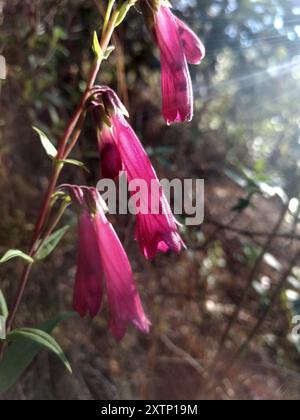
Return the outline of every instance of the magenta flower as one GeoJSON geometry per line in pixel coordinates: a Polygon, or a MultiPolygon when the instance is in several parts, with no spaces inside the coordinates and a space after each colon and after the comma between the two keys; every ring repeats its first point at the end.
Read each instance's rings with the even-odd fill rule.
{"type": "MultiPolygon", "coordinates": [[[[147,186],[146,196],[142,196],[143,201],[147,207],[145,212],[138,212],[136,218],[135,238],[138,242],[140,249],[146,258],[152,260],[158,252],[163,252],[172,251],[178,254],[181,250],[184,244],[179,234],[176,220],[172,213],[168,202],[163,192],[154,169],[141,143],[133,130],[124,117],[125,112],[124,107],[120,105],[115,93],[110,89],[106,87],[101,87],[102,99],[109,113],[111,127],[101,123],[100,140],[100,152],[104,150],[109,144],[109,150],[114,150],[113,155],[119,154],[122,164],[117,166],[123,169],[127,175],[128,181],[140,180],[144,180],[147,186]],[[159,197],[155,197],[157,204],[157,211],[152,213],[152,201],[153,199],[151,191],[156,190],[159,197]]],[[[107,173],[112,173],[111,178],[115,179],[115,165],[114,162],[107,173]]]]}
{"type": "Polygon", "coordinates": [[[163,192],[154,169],[143,147],[132,128],[127,122],[122,114],[119,113],[112,117],[112,134],[119,151],[127,177],[129,182],[136,179],[141,179],[147,182],[147,197],[144,197],[144,202],[148,204],[148,212],[137,212],[136,219],[135,237],[142,252],[146,258],[152,260],[159,251],[162,252],[172,251],[177,254],[182,250],[183,242],[178,232],[177,223],[173,215],[168,202],[163,192]],[[152,214],[152,203],[151,188],[154,188],[159,194],[158,201],[158,210],[157,214],[152,214]]]}
{"type": "Polygon", "coordinates": [[[73,303],[74,310],[83,317],[88,314],[93,318],[99,312],[103,295],[103,280],[107,291],[110,316],[109,327],[112,333],[117,339],[121,339],[125,334],[130,321],[145,334],[149,332],[150,323],[144,312],[134,280],[129,260],[112,226],[108,221],[105,215],[98,192],[94,189],[83,187],[69,187],[79,206],[81,211],[79,219],[79,238],[78,261],[73,303]]]}
{"type": "Polygon", "coordinates": [[[103,128],[102,132],[99,137],[99,141],[100,159],[101,159],[100,166],[100,172],[103,178],[113,179],[117,178],[120,172],[123,169],[122,158],[114,140],[112,131],[107,126],[103,128]]]}
{"type": "Polygon", "coordinates": [[[102,265],[99,256],[99,252],[98,239],[96,235],[93,220],[87,211],[83,211],[79,218],[79,241],[77,263],[77,269],[73,301],[73,307],[75,311],[79,313],[81,317],[89,315],[93,318],[96,316],[100,309],[103,291],[102,278],[102,265]]]}
{"type": "Polygon", "coordinates": [[[205,49],[203,44],[193,31],[172,13],[169,7],[160,5],[154,13],[152,31],[156,42],[160,50],[162,74],[162,86],[163,116],[168,124],[178,121],[191,121],[193,114],[193,93],[190,75],[187,63],[194,64],[200,64],[205,55],[205,49]]]}

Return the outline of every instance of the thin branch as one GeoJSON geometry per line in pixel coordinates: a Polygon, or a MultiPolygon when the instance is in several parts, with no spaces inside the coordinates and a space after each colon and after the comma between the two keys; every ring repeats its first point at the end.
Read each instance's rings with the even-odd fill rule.
{"type": "MultiPolygon", "coordinates": [[[[205,223],[213,225],[223,230],[230,231],[244,236],[253,237],[266,237],[270,235],[270,232],[256,231],[239,228],[225,224],[222,223],[212,219],[207,219],[206,218],[205,223]]],[[[288,239],[300,241],[300,235],[286,232],[278,232],[274,235],[274,239],[277,238],[288,239]]]]}
{"type": "Polygon", "coordinates": [[[234,354],[228,366],[229,369],[236,363],[249,347],[250,344],[254,338],[258,333],[273,308],[286,284],[287,280],[300,257],[300,252],[298,251],[294,256],[290,263],[288,267],[282,275],[278,284],[273,293],[271,297],[270,302],[266,309],[264,310],[244,342],[234,354]]]}
{"type": "MultiPolygon", "coordinates": [[[[211,223],[213,224],[218,228],[210,235],[206,238],[205,242],[201,245],[201,249],[206,249],[207,247],[212,241],[222,230],[226,229],[226,226],[233,225],[238,219],[242,213],[235,213],[231,218],[227,225],[217,224],[211,223]]],[[[208,220],[210,220],[206,218],[205,221],[209,223],[208,220]]]]}
{"type": "Polygon", "coordinates": [[[175,354],[183,359],[201,375],[203,374],[204,370],[204,369],[200,363],[188,353],[184,350],[179,347],[168,338],[165,334],[161,334],[160,338],[162,342],[166,345],[166,347],[170,350],[175,354]]]}
{"type": "Polygon", "coordinates": [[[246,285],[242,296],[240,301],[237,305],[235,310],[232,316],[229,321],[227,326],[221,338],[216,355],[213,360],[211,368],[213,368],[223,350],[223,347],[228,338],[232,328],[234,324],[237,320],[251,290],[253,282],[258,272],[265,255],[268,251],[273,241],[276,237],[283,221],[286,213],[288,209],[289,203],[287,203],[282,209],[279,217],[272,231],[267,238],[261,251],[255,263],[250,272],[246,281],[246,285]]]}

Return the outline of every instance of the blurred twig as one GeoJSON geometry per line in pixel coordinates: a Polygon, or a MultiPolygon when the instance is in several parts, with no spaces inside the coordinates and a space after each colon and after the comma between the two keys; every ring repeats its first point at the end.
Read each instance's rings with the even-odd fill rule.
{"type": "Polygon", "coordinates": [[[160,338],[162,342],[166,345],[166,347],[170,350],[175,354],[180,357],[184,360],[200,374],[202,375],[204,371],[204,369],[200,363],[188,353],[184,350],[179,347],[168,338],[165,334],[161,334],[160,338]]]}
{"type": "MultiPolygon", "coordinates": [[[[113,42],[116,48],[116,59],[117,75],[118,91],[119,95],[123,101],[126,108],[129,112],[129,99],[127,83],[126,79],[125,64],[125,56],[123,46],[118,36],[115,32],[112,37],[113,42]]],[[[101,1],[95,0],[94,1],[99,12],[104,20],[105,14],[105,10],[104,6],[101,1]]]]}
{"type": "Polygon", "coordinates": [[[236,363],[249,347],[250,344],[259,331],[268,316],[273,308],[273,307],[281,293],[293,269],[300,257],[300,250],[294,256],[290,262],[289,266],[282,275],[279,282],[272,295],[269,304],[258,319],[256,323],[250,332],[248,336],[244,342],[234,354],[228,366],[229,369],[236,363]]]}
{"type": "MultiPolygon", "coordinates": [[[[207,247],[221,231],[226,230],[227,230],[227,227],[234,224],[239,218],[241,216],[242,212],[236,212],[238,213],[234,213],[234,214],[229,221],[228,224],[215,223],[211,223],[215,225],[217,229],[210,235],[209,236],[201,246],[201,249],[206,249],[207,247]]],[[[208,220],[206,217],[205,221],[208,223],[210,223],[209,218],[208,220]]]]}
{"type": "MultiPolygon", "coordinates": [[[[220,228],[220,229],[233,232],[240,234],[244,236],[253,237],[266,237],[270,235],[270,232],[263,232],[244,229],[235,227],[225,224],[222,223],[212,219],[207,219],[206,218],[205,223],[213,225],[220,228]]],[[[288,239],[300,241],[300,235],[295,234],[286,232],[279,233],[278,231],[274,236],[274,240],[276,238],[288,239]]]]}
{"type": "Polygon", "coordinates": [[[267,238],[263,247],[255,263],[250,272],[246,281],[246,286],[240,301],[237,306],[222,336],[217,349],[216,356],[214,357],[212,367],[214,366],[222,352],[224,344],[229,336],[231,330],[234,324],[238,318],[241,310],[243,307],[248,297],[250,291],[252,287],[253,282],[258,272],[265,255],[268,251],[273,241],[277,235],[284,218],[289,206],[289,201],[283,207],[281,211],[280,215],[272,231],[267,238]]]}
{"type": "Polygon", "coordinates": [[[115,32],[113,35],[113,41],[116,47],[116,58],[117,74],[118,88],[118,92],[122,99],[126,108],[129,112],[129,99],[128,88],[126,79],[125,62],[125,56],[123,47],[121,42],[117,34],[115,32]]]}

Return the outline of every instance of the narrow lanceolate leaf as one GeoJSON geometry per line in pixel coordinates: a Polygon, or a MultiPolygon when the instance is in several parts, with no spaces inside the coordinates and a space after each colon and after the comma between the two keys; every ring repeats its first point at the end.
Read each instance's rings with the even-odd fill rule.
{"type": "Polygon", "coordinates": [[[44,259],[50,255],[56,248],[70,227],[71,226],[67,225],[51,234],[47,240],[36,254],[35,259],[39,261],[44,259]]]}
{"type": "Polygon", "coordinates": [[[47,154],[50,158],[55,158],[57,155],[57,150],[44,132],[36,127],[33,127],[33,128],[39,136],[43,147],[47,154]]]}
{"type": "Polygon", "coordinates": [[[134,5],[135,1],[133,0],[127,0],[121,8],[119,14],[119,15],[116,22],[115,27],[119,26],[124,20],[126,18],[127,14],[132,6],[134,5]]]}
{"type": "Polygon", "coordinates": [[[94,31],[93,40],[93,50],[95,55],[98,60],[102,60],[103,58],[103,52],[99,42],[98,36],[96,31],[94,31]]]}
{"type": "Polygon", "coordinates": [[[115,46],[111,45],[112,46],[108,46],[106,50],[104,55],[104,59],[106,59],[107,60],[111,54],[115,49],[115,46]]]}
{"type": "Polygon", "coordinates": [[[0,264],[6,263],[12,259],[16,258],[20,258],[27,262],[28,263],[32,263],[34,262],[33,258],[23,252],[19,250],[12,249],[12,250],[7,251],[2,257],[0,260],[0,264]]]}
{"type": "Polygon", "coordinates": [[[64,160],[59,160],[56,162],[77,166],[82,169],[89,173],[89,169],[87,168],[83,162],[77,160],[71,159],[66,159],[64,160]]]}
{"type": "Polygon", "coordinates": [[[25,328],[21,329],[16,329],[9,333],[7,337],[8,341],[13,342],[17,342],[21,339],[32,341],[54,353],[62,362],[68,371],[72,373],[71,367],[63,351],[59,345],[53,337],[47,333],[41,330],[29,328],[25,328]]]}
{"type": "Polygon", "coordinates": [[[4,317],[5,321],[7,319],[8,315],[9,314],[7,305],[6,300],[3,293],[1,289],[0,290],[0,316],[4,317]]]}
{"type": "MultiPolygon", "coordinates": [[[[38,354],[43,348],[43,346],[34,341],[28,340],[20,337],[20,340],[13,342],[7,347],[2,360],[0,363],[0,394],[2,394],[11,388],[17,381],[38,354]]],[[[38,329],[50,334],[57,325],[75,315],[74,313],[65,313],[47,321],[41,324],[38,329]]]]}

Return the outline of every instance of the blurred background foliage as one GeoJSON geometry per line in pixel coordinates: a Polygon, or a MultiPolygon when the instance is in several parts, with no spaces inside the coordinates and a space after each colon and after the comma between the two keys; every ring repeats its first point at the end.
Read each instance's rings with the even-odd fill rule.
{"type": "MultiPolygon", "coordinates": [[[[206,217],[203,226],[183,231],[188,248],[180,257],[161,256],[152,264],[142,260],[132,240],[133,221],[126,217],[113,219],[131,259],[153,326],[150,337],[142,337],[132,329],[121,345],[108,336],[104,313],[94,321],[70,321],[56,332],[75,366],[75,375],[69,378],[48,354],[37,357],[34,367],[6,398],[90,399],[115,398],[219,398],[227,399],[299,398],[299,342],[291,339],[291,317],[299,312],[300,270],[297,263],[289,267],[293,255],[299,253],[300,97],[300,6],[297,0],[179,0],[173,3],[176,14],[187,22],[202,38],[207,50],[206,58],[201,66],[191,68],[195,95],[195,117],[192,123],[165,127],[160,114],[160,69],[158,57],[138,9],[131,11],[125,24],[120,27],[114,40],[117,50],[103,66],[99,82],[116,88],[130,110],[132,124],[144,142],[161,177],[204,178],[206,183],[205,205],[206,217]],[[264,314],[268,315],[246,349],[247,354],[228,371],[225,364],[264,314]],[[232,313],[243,302],[231,331],[223,343],[221,338],[232,313]],[[214,354],[221,348],[220,358],[210,367],[214,354]],[[243,292],[250,283],[250,290],[244,303],[243,292]],[[274,293],[281,298],[273,302],[274,293]]],[[[83,91],[92,57],[91,42],[93,31],[101,28],[100,11],[104,1],[68,0],[0,0],[0,52],[8,62],[8,79],[1,85],[0,140],[0,248],[3,252],[9,247],[26,248],[50,169],[31,127],[35,124],[47,132],[52,139],[58,139],[83,91]]],[[[76,256],[75,235],[73,230],[66,238],[64,245],[49,261],[35,269],[19,321],[33,324],[70,307],[76,256]]],[[[95,185],[99,165],[93,122],[88,119],[74,157],[84,160],[91,169],[91,175],[85,175],[73,167],[66,170],[65,181],[95,185]]],[[[1,286],[11,301],[16,288],[19,265],[11,265],[1,270],[1,286]]],[[[65,219],[76,223],[70,211],[65,219]]]]}

